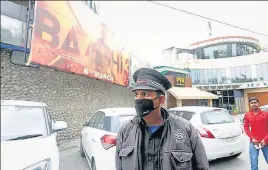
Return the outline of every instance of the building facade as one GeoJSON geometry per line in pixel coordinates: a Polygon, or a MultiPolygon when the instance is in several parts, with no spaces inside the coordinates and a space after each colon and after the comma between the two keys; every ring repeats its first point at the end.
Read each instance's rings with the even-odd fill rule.
{"type": "Polygon", "coordinates": [[[249,97],[255,96],[261,98],[261,105],[268,104],[268,52],[261,49],[261,43],[256,39],[251,37],[233,36],[228,36],[224,37],[218,37],[194,43],[190,45],[189,49],[183,49],[172,47],[163,51],[163,54],[167,61],[167,65],[172,65],[178,68],[188,68],[190,71],[190,76],[192,79],[192,85],[204,90],[209,91],[220,96],[220,99],[212,101],[214,106],[223,107],[231,111],[237,108],[239,112],[244,112],[249,109],[247,101],[249,97]]]}

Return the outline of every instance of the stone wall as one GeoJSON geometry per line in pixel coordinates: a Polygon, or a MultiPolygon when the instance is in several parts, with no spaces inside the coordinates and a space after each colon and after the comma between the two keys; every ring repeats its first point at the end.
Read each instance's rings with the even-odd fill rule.
{"type": "Polygon", "coordinates": [[[134,103],[134,94],[132,94],[131,89],[117,85],[89,78],[82,76],[55,70],[45,67],[34,68],[32,67],[28,67],[12,64],[10,59],[11,55],[11,51],[6,49],[1,49],[1,99],[14,100],[23,100],[38,101],[46,103],[54,120],[62,120],[68,122],[68,128],[58,134],[58,141],[68,141],[79,137],[79,134],[84,122],[88,119],[93,112],[100,108],[115,107],[132,107],[134,103]]]}

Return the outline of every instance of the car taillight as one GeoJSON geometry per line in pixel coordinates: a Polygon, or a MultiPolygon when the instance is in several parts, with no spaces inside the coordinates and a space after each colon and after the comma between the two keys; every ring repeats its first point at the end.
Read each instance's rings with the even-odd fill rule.
{"type": "Polygon", "coordinates": [[[116,145],[116,136],[110,135],[103,135],[105,136],[101,137],[101,142],[105,150],[106,149],[107,150],[112,147],[116,145]]]}
{"type": "Polygon", "coordinates": [[[199,133],[201,137],[206,138],[215,138],[215,136],[207,129],[203,127],[198,127],[197,130],[199,133]]]}

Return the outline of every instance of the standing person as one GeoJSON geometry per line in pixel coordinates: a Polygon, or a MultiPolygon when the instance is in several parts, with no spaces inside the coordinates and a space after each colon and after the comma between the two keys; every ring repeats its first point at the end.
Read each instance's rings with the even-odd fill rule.
{"type": "Polygon", "coordinates": [[[165,101],[165,92],[171,88],[171,83],[162,74],[155,70],[146,68],[141,68],[135,72],[133,76],[136,86],[133,91],[135,92],[135,108],[137,113],[136,117],[121,127],[117,137],[116,154],[115,158],[116,164],[116,170],[175,170],[179,169],[190,170],[208,170],[209,166],[205,150],[197,131],[189,122],[177,116],[168,114],[166,110],[162,108],[165,101]]]}
{"type": "Polygon", "coordinates": [[[250,140],[250,146],[249,150],[251,165],[251,170],[258,170],[258,161],[259,151],[258,146],[261,147],[264,157],[268,165],[268,117],[268,113],[263,111],[259,108],[259,100],[254,97],[249,99],[250,108],[251,110],[250,111],[246,113],[244,123],[244,128],[247,135],[249,136],[250,140]]]}

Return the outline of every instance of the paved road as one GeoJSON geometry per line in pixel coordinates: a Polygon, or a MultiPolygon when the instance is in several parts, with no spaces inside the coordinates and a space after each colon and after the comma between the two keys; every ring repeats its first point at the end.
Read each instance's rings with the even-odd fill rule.
{"type": "MultiPolygon", "coordinates": [[[[81,158],[80,155],[79,151],[79,147],[74,147],[74,148],[63,151],[60,154],[60,170],[90,170],[85,158],[81,158]]],[[[239,158],[231,159],[229,158],[217,160],[210,163],[210,170],[250,170],[249,155],[247,151],[245,151],[245,152],[238,157],[239,158]]],[[[260,170],[267,170],[268,165],[265,162],[263,155],[260,155],[259,166],[260,170]]]]}

